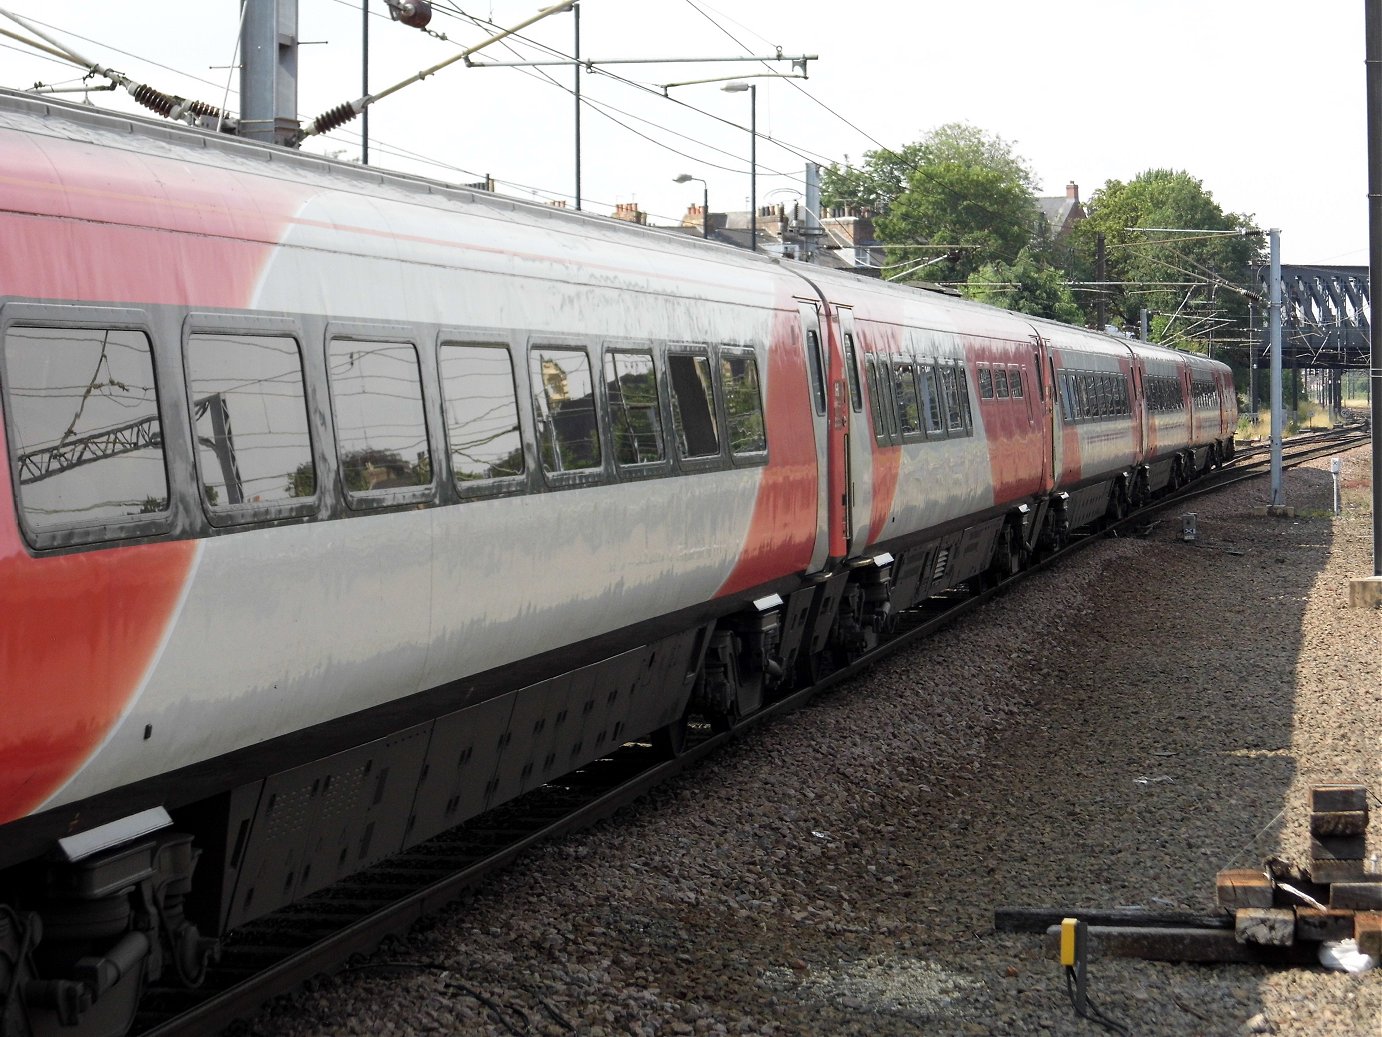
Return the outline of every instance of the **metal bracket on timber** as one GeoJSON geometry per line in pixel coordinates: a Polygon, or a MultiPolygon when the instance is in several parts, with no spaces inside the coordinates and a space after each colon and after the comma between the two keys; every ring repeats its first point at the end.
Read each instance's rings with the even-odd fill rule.
{"type": "Polygon", "coordinates": [[[1362,785],[1324,785],[1311,788],[1311,864],[1304,870],[1279,860],[1270,860],[1261,868],[1224,869],[1216,876],[1217,913],[1152,912],[1139,908],[1098,909],[1006,907],[995,910],[994,927],[999,932],[1044,933],[1047,956],[1060,958],[1062,918],[1077,918],[1087,925],[1087,953],[1092,957],[1122,957],[1161,961],[1293,965],[1318,964],[1321,943],[1353,938],[1359,951],[1382,963],[1382,858],[1365,854],[1370,795],[1362,785]]]}

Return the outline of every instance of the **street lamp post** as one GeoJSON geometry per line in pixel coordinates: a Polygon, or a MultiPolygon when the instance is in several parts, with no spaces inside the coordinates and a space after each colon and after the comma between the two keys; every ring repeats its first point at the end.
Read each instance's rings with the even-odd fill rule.
{"type": "Polygon", "coordinates": [[[703,196],[702,219],[703,238],[709,239],[708,183],[703,179],[684,173],[674,177],[673,183],[684,183],[694,181],[702,183],[703,187],[703,196]]]}
{"type": "Polygon", "coordinates": [[[723,85],[722,90],[728,92],[749,92],[751,100],[751,142],[750,165],[751,189],[750,197],[751,237],[751,251],[756,252],[757,248],[756,164],[756,85],[737,81],[723,85]]]}

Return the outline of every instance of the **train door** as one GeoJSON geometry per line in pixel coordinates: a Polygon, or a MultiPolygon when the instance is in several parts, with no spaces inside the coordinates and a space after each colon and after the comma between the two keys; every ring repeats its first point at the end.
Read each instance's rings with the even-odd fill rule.
{"type": "Polygon", "coordinates": [[[844,377],[845,404],[841,409],[844,421],[842,452],[843,468],[842,530],[848,558],[858,555],[867,547],[872,509],[871,480],[872,449],[869,419],[864,410],[862,376],[862,347],[857,336],[851,308],[835,307],[837,326],[844,377]]]}
{"type": "Polygon", "coordinates": [[[1143,463],[1153,452],[1150,437],[1151,429],[1145,390],[1146,368],[1145,362],[1141,356],[1134,351],[1131,359],[1130,370],[1130,399],[1131,421],[1135,442],[1135,455],[1137,463],[1143,463]]]}
{"type": "Polygon", "coordinates": [[[1033,402],[1037,410],[1036,420],[1042,435],[1040,450],[1041,487],[1043,492],[1049,492],[1056,482],[1060,464],[1061,436],[1060,410],[1057,395],[1059,388],[1056,382],[1054,363],[1047,344],[1038,334],[1033,333],[1031,338],[1037,400],[1033,402]]]}
{"type": "Polygon", "coordinates": [[[809,383],[818,478],[816,538],[808,571],[812,573],[829,571],[844,554],[844,541],[840,506],[831,503],[840,500],[839,475],[841,463],[834,445],[838,438],[831,417],[835,414],[828,389],[831,364],[827,362],[827,343],[822,331],[828,327],[828,318],[820,302],[798,298],[797,302],[802,328],[802,341],[809,383]]]}

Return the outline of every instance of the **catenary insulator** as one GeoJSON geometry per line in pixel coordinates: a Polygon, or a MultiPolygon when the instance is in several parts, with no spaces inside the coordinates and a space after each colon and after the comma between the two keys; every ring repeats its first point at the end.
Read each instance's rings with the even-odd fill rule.
{"type": "Polygon", "coordinates": [[[140,104],[154,111],[164,117],[168,117],[179,100],[145,84],[140,84],[131,92],[131,96],[140,104]]]}
{"type": "Polygon", "coordinates": [[[431,4],[425,0],[402,0],[393,8],[399,21],[407,26],[422,29],[428,25],[432,16],[431,4]]]}
{"type": "Polygon", "coordinates": [[[317,117],[313,124],[313,129],[316,134],[324,134],[352,120],[359,114],[353,104],[346,102],[328,111],[317,117]]]}

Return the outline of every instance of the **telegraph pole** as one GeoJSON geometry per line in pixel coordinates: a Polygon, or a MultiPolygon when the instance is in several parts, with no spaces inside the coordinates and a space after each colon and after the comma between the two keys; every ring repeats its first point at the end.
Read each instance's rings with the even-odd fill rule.
{"type": "Polygon", "coordinates": [[[1379,454],[1378,429],[1382,422],[1382,344],[1377,333],[1376,303],[1382,296],[1382,0],[1365,0],[1365,60],[1367,109],[1370,294],[1374,307],[1369,324],[1370,350],[1370,404],[1372,443],[1373,574],[1371,578],[1351,580],[1350,602],[1353,607],[1375,607],[1382,603],[1382,458],[1379,454]]]}
{"type": "Polygon", "coordinates": [[[1270,247],[1269,304],[1271,423],[1270,441],[1271,507],[1278,508],[1284,506],[1282,483],[1282,434],[1283,428],[1281,310],[1280,229],[1272,228],[1268,230],[1270,247]]]}

